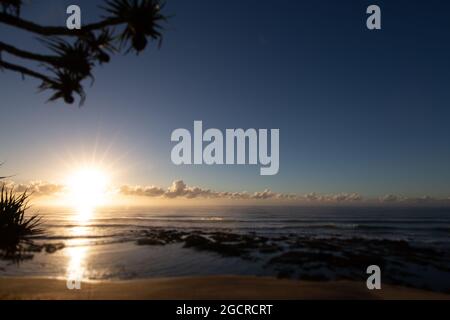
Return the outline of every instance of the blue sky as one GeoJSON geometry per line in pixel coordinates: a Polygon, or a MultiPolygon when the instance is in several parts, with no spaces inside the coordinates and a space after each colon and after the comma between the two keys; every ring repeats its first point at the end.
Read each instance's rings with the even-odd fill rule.
{"type": "MultiPolygon", "coordinates": [[[[9,72],[0,73],[0,159],[6,162],[1,171],[17,174],[16,180],[58,180],[64,173],[64,164],[95,152],[107,155],[103,161],[120,169],[118,183],[168,186],[173,180],[183,179],[186,183],[219,190],[243,190],[254,191],[269,188],[277,192],[358,192],[369,197],[388,194],[450,196],[450,125],[450,18],[450,3],[436,0],[428,1],[288,1],[246,1],[168,0],[165,12],[173,15],[165,29],[163,46],[158,50],[154,44],[141,55],[114,56],[112,63],[96,68],[94,85],[86,88],[88,99],[82,108],[57,103],[46,103],[48,93],[37,93],[38,81],[28,78],[23,82],[19,75],[9,72]],[[192,128],[193,120],[203,120],[204,127],[227,128],[280,128],[280,173],[274,177],[259,176],[259,166],[189,166],[175,167],[170,160],[170,133],[177,128],[192,128]],[[375,3],[382,8],[382,31],[370,32],[365,27],[367,5],[375,3]]],[[[65,25],[65,7],[70,4],[80,4],[84,23],[94,20],[101,12],[95,6],[102,1],[56,1],[43,0],[24,6],[23,16],[46,24],[65,25]]],[[[1,26],[0,40],[38,51],[40,45],[32,36],[1,26]]]]}

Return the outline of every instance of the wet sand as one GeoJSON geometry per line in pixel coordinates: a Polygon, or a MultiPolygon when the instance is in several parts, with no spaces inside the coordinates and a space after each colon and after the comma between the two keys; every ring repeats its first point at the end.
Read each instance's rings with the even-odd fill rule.
{"type": "Polygon", "coordinates": [[[81,290],[68,290],[64,280],[57,280],[37,278],[0,278],[0,299],[55,300],[96,300],[100,299],[115,300],[152,300],[156,299],[165,300],[169,299],[184,300],[208,299],[212,300],[243,299],[281,300],[285,299],[302,300],[331,299],[362,299],[366,300],[391,299],[450,299],[450,295],[394,286],[384,285],[381,290],[369,291],[366,287],[365,283],[348,281],[320,282],[288,280],[271,278],[232,276],[213,276],[209,277],[161,278],[128,281],[89,282],[81,284],[81,290]]]}

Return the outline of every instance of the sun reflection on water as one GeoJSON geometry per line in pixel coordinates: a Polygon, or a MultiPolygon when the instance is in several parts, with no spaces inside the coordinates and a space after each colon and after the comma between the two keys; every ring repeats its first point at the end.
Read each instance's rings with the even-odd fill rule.
{"type": "Polygon", "coordinates": [[[87,260],[89,252],[88,241],[85,237],[89,236],[89,229],[88,224],[94,213],[94,207],[89,210],[83,207],[83,210],[78,210],[76,213],[75,222],[79,225],[72,228],[69,233],[70,237],[72,237],[67,244],[67,251],[68,260],[66,272],[67,280],[74,281],[83,281],[87,276],[87,260]]]}
{"type": "Polygon", "coordinates": [[[68,177],[67,182],[68,192],[66,201],[74,210],[73,218],[71,220],[75,226],[69,230],[70,239],[67,243],[67,251],[68,258],[66,274],[68,281],[80,282],[84,279],[88,278],[88,271],[89,241],[88,237],[92,231],[89,225],[95,213],[96,208],[102,205],[107,201],[108,195],[108,190],[109,176],[99,167],[87,165],[88,166],[82,166],[76,170],[68,177]]]}

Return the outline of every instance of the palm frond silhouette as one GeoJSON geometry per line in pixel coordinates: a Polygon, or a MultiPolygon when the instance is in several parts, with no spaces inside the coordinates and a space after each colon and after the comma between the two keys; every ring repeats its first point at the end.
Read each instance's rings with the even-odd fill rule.
{"type": "Polygon", "coordinates": [[[74,73],[64,69],[53,69],[54,77],[50,78],[48,81],[44,81],[39,87],[40,91],[46,90],[50,90],[54,91],[53,95],[49,99],[49,101],[54,101],[62,98],[66,103],[71,104],[75,101],[74,94],[80,95],[80,105],[83,105],[86,97],[81,81],[83,80],[78,73],[74,73]]]}
{"type": "Polygon", "coordinates": [[[100,8],[104,11],[104,15],[99,22],[82,26],[81,30],[70,30],[65,27],[53,26],[43,26],[20,17],[23,1],[15,0],[0,0],[0,23],[32,33],[40,36],[40,42],[51,51],[51,55],[32,52],[0,41],[0,70],[7,70],[20,73],[24,76],[34,77],[42,81],[39,87],[40,91],[54,91],[48,101],[63,99],[68,105],[75,102],[74,94],[79,96],[79,104],[82,105],[86,98],[83,83],[87,78],[94,79],[93,70],[96,65],[109,63],[112,55],[119,53],[123,50],[125,54],[132,51],[138,53],[146,49],[150,41],[156,41],[160,48],[162,41],[163,24],[169,19],[162,12],[166,2],[159,0],[106,0],[100,8]],[[15,64],[5,60],[2,53],[38,63],[38,69],[31,69],[26,65],[15,64]]]}
{"type": "Polygon", "coordinates": [[[4,13],[12,14],[17,16],[20,15],[20,12],[23,1],[19,0],[3,0],[5,1],[1,1],[1,6],[4,13]]]}
{"type": "Polygon", "coordinates": [[[92,69],[94,65],[94,58],[91,54],[91,50],[85,42],[81,41],[77,41],[74,43],[70,43],[60,38],[43,39],[41,40],[49,49],[56,53],[58,57],[53,64],[54,67],[65,70],[78,78],[83,79],[92,75],[92,69]]]}
{"type": "Polygon", "coordinates": [[[161,23],[167,21],[167,17],[161,14],[164,4],[157,0],[141,1],[113,0],[109,0],[104,8],[111,15],[107,18],[114,19],[118,19],[123,21],[127,24],[125,30],[120,34],[121,46],[131,42],[131,44],[127,51],[134,50],[138,53],[145,49],[148,43],[147,38],[158,41],[161,45],[162,37],[162,27],[161,23]]]}
{"type": "MultiPolygon", "coordinates": [[[[6,183],[0,183],[0,249],[11,251],[15,251],[22,240],[29,236],[41,234],[45,231],[41,227],[41,218],[37,215],[27,215],[26,212],[29,208],[29,200],[30,194],[26,191],[22,193],[16,193],[13,188],[7,188],[6,183]]],[[[5,177],[0,177],[0,180],[7,178],[5,177]]]]}

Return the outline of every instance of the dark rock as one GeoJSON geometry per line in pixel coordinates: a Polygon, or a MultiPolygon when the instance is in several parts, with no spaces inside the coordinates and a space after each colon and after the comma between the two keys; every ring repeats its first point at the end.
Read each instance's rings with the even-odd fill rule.
{"type": "Polygon", "coordinates": [[[215,242],[208,239],[202,236],[198,235],[191,235],[187,237],[186,236],[184,248],[193,248],[198,250],[215,252],[223,256],[242,256],[246,254],[246,249],[244,245],[240,244],[227,244],[215,242]]]}
{"type": "Polygon", "coordinates": [[[65,247],[64,243],[57,243],[55,244],[45,244],[44,246],[46,253],[52,254],[59,250],[63,249],[65,247]]]}
{"type": "Polygon", "coordinates": [[[145,245],[154,246],[165,245],[165,242],[162,241],[157,239],[151,238],[142,238],[137,240],[137,245],[145,245]]]}

